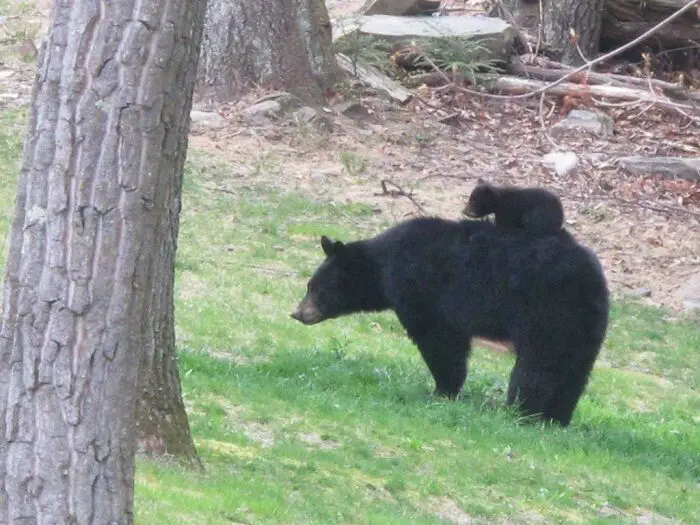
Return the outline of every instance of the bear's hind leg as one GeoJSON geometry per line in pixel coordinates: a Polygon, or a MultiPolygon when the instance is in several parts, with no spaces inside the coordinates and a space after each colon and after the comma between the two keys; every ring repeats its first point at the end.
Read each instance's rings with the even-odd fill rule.
{"type": "Polygon", "coordinates": [[[521,358],[517,358],[515,365],[511,373],[506,404],[511,405],[518,403],[522,413],[526,415],[536,415],[546,419],[552,401],[558,388],[559,382],[555,373],[545,370],[540,366],[532,366],[521,358]]]}
{"type": "Polygon", "coordinates": [[[580,365],[581,367],[570,372],[566,378],[562,382],[555,394],[550,407],[544,412],[547,418],[558,422],[561,426],[565,427],[569,425],[574,411],[580,398],[586,387],[589,375],[592,368],[592,363],[590,366],[584,365],[580,365]]]}

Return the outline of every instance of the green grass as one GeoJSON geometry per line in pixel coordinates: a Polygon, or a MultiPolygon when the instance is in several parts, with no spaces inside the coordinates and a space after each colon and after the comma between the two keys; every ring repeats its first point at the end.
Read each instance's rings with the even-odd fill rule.
{"type": "MultiPolygon", "coordinates": [[[[232,182],[227,170],[202,154],[190,152],[185,182],[177,263],[176,307],[179,360],[184,395],[196,444],[206,467],[202,473],[170,464],[139,460],[136,483],[137,524],[316,523],[408,524],[471,523],[635,523],[639,516],[700,524],[700,393],[700,333],[696,319],[676,320],[663,310],[618,303],[613,307],[609,336],[589,386],[568,429],[524,423],[502,406],[512,356],[476,348],[462,399],[452,402],[431,398],[432,380],[418,353],[391,313],[353,316],[307,327],[288,318],[304,291],[307,278],[322,258],[319,237],[323,233],[344,239],[370,236],[385,227],[366,205],[332,205],[299,194],[232,182]]],[[[0,191],[5,191],[0,219],[1,237],[6,238],[18,165],[23,114],[0,112],[0,191]]]]}

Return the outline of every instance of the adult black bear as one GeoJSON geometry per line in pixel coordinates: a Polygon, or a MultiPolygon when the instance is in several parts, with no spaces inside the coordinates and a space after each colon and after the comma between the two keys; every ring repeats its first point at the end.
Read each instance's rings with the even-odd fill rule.
{"type": "Polygon", "coordinates": [[[517,361],[511,373],[507,404],[519,401],[524,412],[568,425],[605,337],[608,322],[609,294],[601,266],[593,252],[578,244],[565,230],[553,235],[533,234],[525,230],[506,230],[484,221],[450,221],[437,218],[417,218],[397,225],[371,239],[345,243],[322,237],[321,242],[326,258],[310,279],[306,294],[291,317],[308,325],[355,312],[392,309],[419,349],[435,380],[437,394],[455,398],[460,391],[467,376],[467,363],[473,337],[512,341],[517,361]]]}
{"type": "Polygon", "coordinates": [[[532,232],[551,233],[559,231],[562,227],[564,219],[564,211],[560,200],[554,193],[542,188],[531,188],[500,186],[496,186],[479,179],[478,185],[473,189],[467,204],[463,210],[463,214],[469,217],[478,218],[494,213],[496,225],[501,227],[524,228],[532,232]]]}

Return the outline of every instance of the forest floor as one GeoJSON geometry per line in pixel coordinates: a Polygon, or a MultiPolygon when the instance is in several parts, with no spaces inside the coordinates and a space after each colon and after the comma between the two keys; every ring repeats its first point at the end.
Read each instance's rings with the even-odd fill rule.
{"type": "MultiPolygon", "coordinates": [[[[237,110],[254,101],[255,94],[234,108],[218,108],[230,120],[225,130],[193,132],[190,143],[194,149],[214,152],[230,164],[232,182],[242,177],[307,192],[315,197],[340,202],[370,203],[378,212],[396,221],[418,214],[458,217],[470,192],[480,176],[496,184],[537,185],[553,189],[561,198],[565,208],[567,229],[599,255],[614,293],[633,296],[651,294],[641,299],[649,304],[680,308],[683,284],[700,270],[700,208],[695,203],[678,205],[679,194],[664,180],[626,175],[615,164],[614,157],[635,154],[686,156],[688,151],[700,152],[700,140],[696,129],[684,128],[680,119],[651,111],[635,116],[636,110],[615,112],[616,134],[608,140],[582,135],[557,141],[564,150],[577,152],[581,161],[576,173],[559,177],[542,164],[542,156],[553,150],[540,124],[538,102],[510,102],[470,99],[458,100],[461,123],[455,126],[442,124],[420,103],[402,108],[369,94],[358,95],[368,114],[359,118],[336,118],[330,134],[295,125],[250,126],[236,116],[237,110]]],[[[555,113],[546,123],[547,127],[559,120],[555,113]]]]}

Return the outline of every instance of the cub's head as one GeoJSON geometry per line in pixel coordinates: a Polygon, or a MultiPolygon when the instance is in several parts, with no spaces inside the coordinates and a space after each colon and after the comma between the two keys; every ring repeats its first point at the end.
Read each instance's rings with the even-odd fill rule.
{"type": "Polygon", "coordinates": [[[326,257],[308,282],[306,294],[290,317],[305,324],[310,325],[345,314],[360,311],[363,307],[363,300],[367,283],[365,279],[366,261],[358,247],[352,243],[347,245],[339,241],[332,241],[324,235],[321,239],[321,245],[326,257]]]}
{"type": "Polygon", "coordinates": [[[472,218],[480,218],[495,212],[497,205],[497,188],[480,178],[477,185],[473,190],[465,207],[462,212],[465,215],[472,218]]]}

